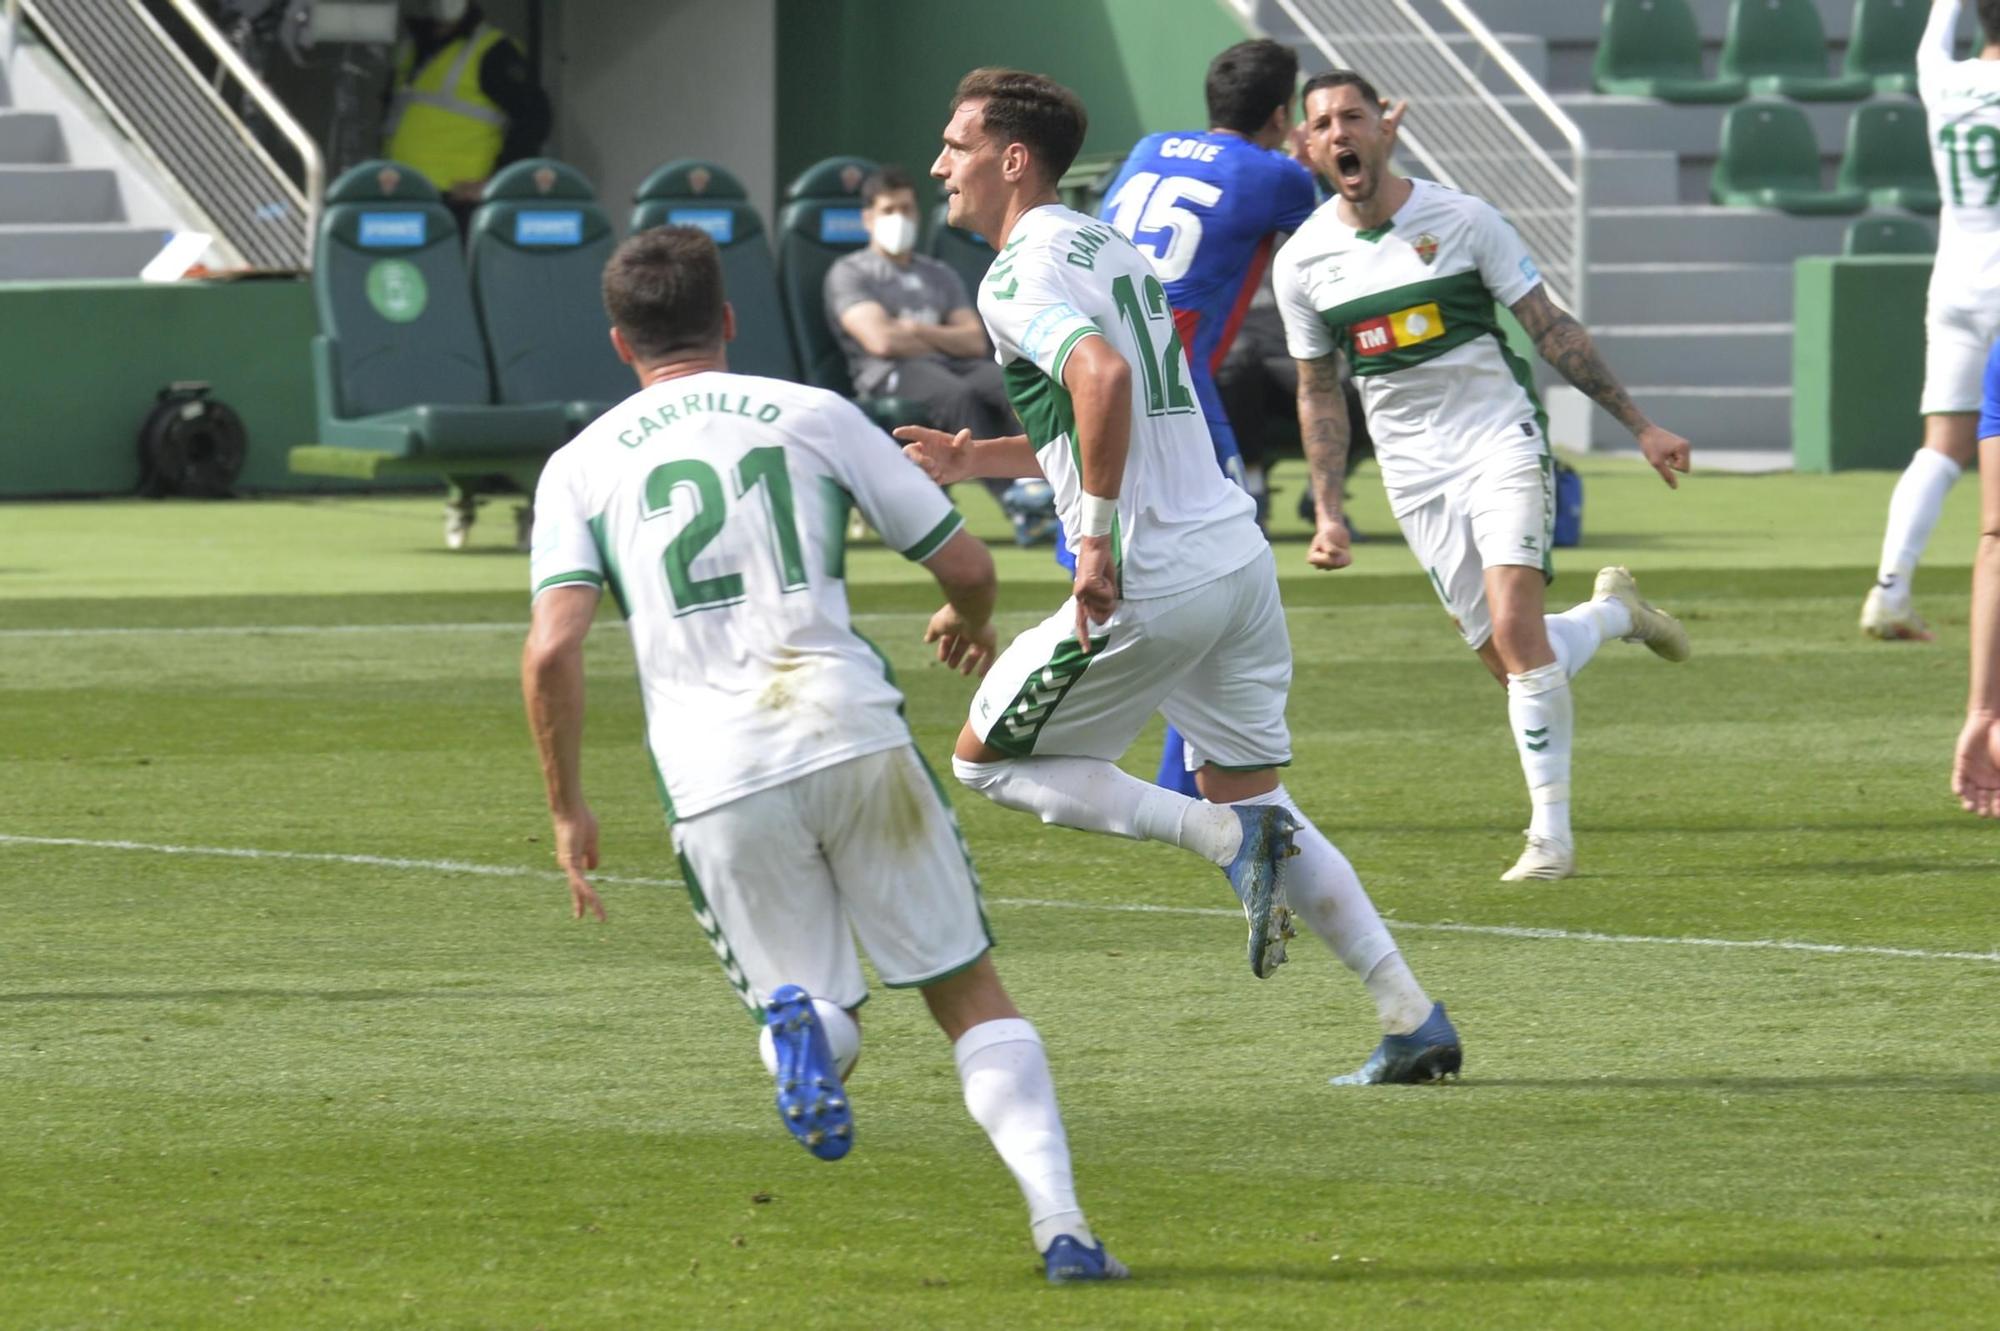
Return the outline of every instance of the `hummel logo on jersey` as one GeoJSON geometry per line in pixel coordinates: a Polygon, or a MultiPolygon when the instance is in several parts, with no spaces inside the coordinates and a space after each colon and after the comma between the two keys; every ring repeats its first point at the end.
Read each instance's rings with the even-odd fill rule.
{"type": "Polygon", "coordinates": [[[1445,326],[1439,306],[1432,302],[1383,317],[1363,321],[1353,325],[1351,332],[1356,353],[1362,356],[1375,356],[1435,339],[1445,334],[1445,326]]]}

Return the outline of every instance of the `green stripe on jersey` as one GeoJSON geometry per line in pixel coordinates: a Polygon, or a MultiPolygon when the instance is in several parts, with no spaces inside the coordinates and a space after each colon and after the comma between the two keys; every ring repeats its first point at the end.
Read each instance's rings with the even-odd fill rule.
{"type": "Polygon", "coordinates": [[[1452,274],[1374,292],[1320,312],[1322,320],[1330,327],[1356,378],[1383,375],[1426,363],[1485,335],[1500,333],[1494,298],[1476,267],[1452,274]],[[1423,337],[1411,341],[1404,330],[1394,328],[1395,316],[1407,314],[1435,304],[1442,329],[1434,332],[1427,320],[1423,337]]]}
{"type": "Polygon", "coordinates": [[[576,570],[551,576],[538,583],[534,589],[535,594],[555,586],[580,583],[600,587],[604,585],[605,579],[601,574],[586,570],[576,570]]]}
{"type": "Polygon", "coordinates": [[[961,514],[954,508],[933,528],[916,542],[902,552],[905,558],[917,563],[929,558],[965,524],[961,514]]]}
{"type": "Polygon", "coordinates": [[[623,618],[630,619],[629,604],[623,589],[620,570],[616,555],[606,531],[605,516],[600,514],[588,520],[588,525],[605,572],[606,585],[611,592],[623,618]]]}
{"type": "Polygon", "coordinates": [[[1040,449],[1065,436],[1069,438],[1073,461],[1080,463],[1075,440],[1075,411],[1071,394],[1060,382],[1043,373],[1031,360],[1017,359],[1006,363],[1003,374],[1007,395],[1033,446],[1040,449]]]}
{"type": "Polygon", "coordinates": [[[844,581],[847,522],[854,503],[851,494],[832,477],[823,475],[819,479],[819,492],[822,509],[822,560],[825,577],[844,581]]]}

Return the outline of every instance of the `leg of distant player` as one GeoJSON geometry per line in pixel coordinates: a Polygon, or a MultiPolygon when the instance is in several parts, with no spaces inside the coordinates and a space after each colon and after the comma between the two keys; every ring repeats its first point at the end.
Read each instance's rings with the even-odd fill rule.
{"type": "Polygon", "coordinates": [[[1069,1150],[1044,1047],[1037,1029],[1014,1007],[987,954],[970,967],[921,989],[934,1019],[952,1045],[966,1105],[1014,1176],[1028,1204],[1035,1248],[1046,1257],[1050,1279],[1119,1278],[1127,1273],[1093,1236],[1076,1196],[1069,1150]]]}
{"type": "Polygon", "coordinates": [[[1924,441],[1900,477],[1891,496],[1876,584],[1865,602],[1860,625],[1865,633],[1884,640],[1929,640],[1932,636],[1912,606],[1912,580],[1950,489],[1974,460],[1976,412],[1939,412],[1924,416],[1924,441]]]}

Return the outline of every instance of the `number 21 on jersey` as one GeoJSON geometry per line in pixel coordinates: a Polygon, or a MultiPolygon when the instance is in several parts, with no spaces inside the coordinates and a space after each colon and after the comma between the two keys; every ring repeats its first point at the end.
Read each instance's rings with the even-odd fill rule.
{"type": "MultiPolygon", "coordinates": [[[[676,617],[702,610],[737,604],[746,599],[743,574],[732,570],[697,579],[690,570],[696,558],[720,534],[730,514],[721,478],[710,464],[690,457],[659,465],[648,474],[644,488],[644,517],[648,521],[687,506],[690,519],[664,548],[662,562],[676,617]]],[[[734,496],[738,503],[760,488],[765,498],[780,589],[786,594],[807,588],[809,582],[795,519],[791,482],[782,447],[768,446],[748,450],[734,470],[734,496]]]]}

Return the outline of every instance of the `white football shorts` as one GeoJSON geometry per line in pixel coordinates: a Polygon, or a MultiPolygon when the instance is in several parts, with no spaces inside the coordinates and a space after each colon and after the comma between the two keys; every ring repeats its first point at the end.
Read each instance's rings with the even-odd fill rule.
{"type": "Polygon", "coordinates": [[[1966,308],[1934,305],[1927,308],[1925,374],[1920,404],[1921,414],[1978,413],[1982,407],[1984,371],[1996,337],[2000,335],[2000,308],[1966,308]]]}
{"type": "Polygon", "coordinates": [[[1186,763],[1190,772],[1209,762],[1230,769],[1252,769],[1287,764],[1292,752],[1284,712],[1293,668],[1289,637],[1279,597],[1274,558],[1267,549],[1242,567],[1196,588],[1167,597],[1121,601],[1108,624],[1094,626],[1094,650],[1084,655],[1074,641],[1074,600],[1014,640],[997,659],[972,701],[970,724],[986,743],[1013,756],[1079,756],[1117,760],[1157,711],[1186,738],[1186,763]]]}
{"type": "Polygon", "coordinates": [[[1409,548],[1429,577],[1465,642],[1476,650],[1491,637],[1493,629],[1482,573],[1488,566],[1515,565],[1540,568],[1546,578],[1553,576],[1554,466],[1550,453],[1506,450],[1456,478],[1449,487],[1398,519],[1409,548]]]}
{"type": "Polygon", "coordinates": [[[814,996],[851,1010],[868,996],[855,945],[857,937],[886,985],[917,988],[967,968],[992,946],[978,896],[978,882],[949,804],[914,747],[903,746],[840,763],[678,821],[671,830],[696,916],[741,998],[760,1016],[774,989],[799,984],[814,996]]]}

